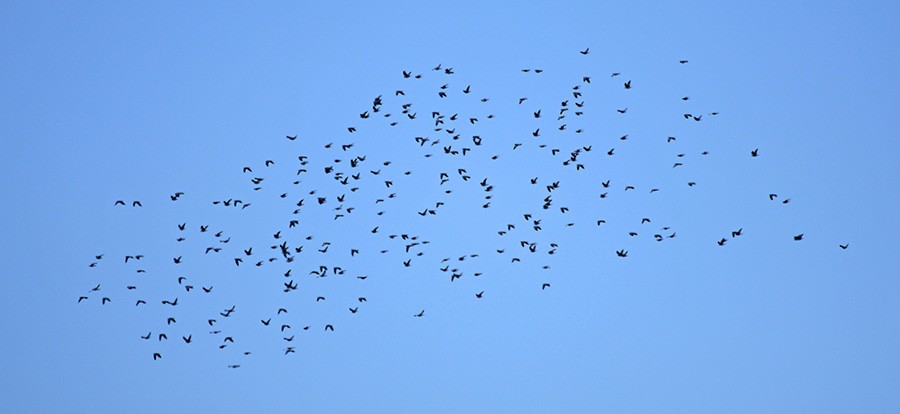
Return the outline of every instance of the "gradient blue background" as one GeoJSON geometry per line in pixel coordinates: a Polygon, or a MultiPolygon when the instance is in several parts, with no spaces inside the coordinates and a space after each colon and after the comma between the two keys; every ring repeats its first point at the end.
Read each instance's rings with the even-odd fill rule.
{"type": "MultiPolygon", "coordinates": [[[[402,2],[335,5],[330,2],[150,2],[63,2],[5,1],[0,6],[0,159],[4,168],[0,253],[4,286],[0,299],[0,404],[3,412],[351,412],[900,412],[900,284],[897,267],[900,62],[897,2],[755,2],[739,5],[711,1],[578,3],[402,2]],[[375,96],[403,88],[401,69],[426,74],[438,63],[455,68],[452,91],[470,84],[494,106],[493,135],[529,142],[530,113],[513,105],[520,95],[552,112],[582,75],[593,75],[583,142],[596,142],[587,174],[558,173],[585,191],[560,192],[557,204],[587,209],[597,201],[599,179],[664,188],[654,205],[643,191],[630,204],[612,199],[602,216],[625,223],[600,230],[588,225],[598,214],[572,213],[581,225],[541,237],[565,243],[549,272],[517,271],[489,254],[494,242],[456,231],[461,225],[439,217],[410,226],[432,239],[429,258],[479,252],[488,278],[453,282],[427,266],[413,274],[373,258],[371,283],[316,286],[329,296],[328,308],[296,304],[290,316],[306,318],[315,329],[285,358],[279,336],[254,322],[282,302],[280,271],[236,272],[227,264],[204,260],[198,250],[186,253],[185,273],[199,284],[216,284],[218,298],[207,303],[181,292],[184,321],[235,304],[248,323],[233,332],[253,354],[248,360],[217,352],[198,324],[191,347],[180,346],[174,327],[165,345],[138,340],[167,314],[157,303],[174,291],[171,270],[176,223],[209,224],[243,240],[237,247],[263,249],[288,216],[265,215],[268,198],[251,194],[240,168],[270,159],[289,161],[299,153],[323,156],[321,142],[350,142],[424,170],[428,163],[372,143],[373,135],[345,133],[375,96]],[[122,255],[144,252],[160,271],[140,284],[155,305],[137,312],[121,287],[122,255]],[[659,244],[622,237],[643,214],[676,227],[680,237],[659,244]],[[243,215],[211,208],[208,202],[233,195],[259,199],[243,215]],[[679,121],[683,95],[691,96],[690,106],[722,114],[697,124],[679,121]],[[683,170],[671,171],[674,150],[652,140],[674,134],[689,157],[683,170]],[[75,304],[76,298],[101,281],[114,304],[75,304]],[[746,234],[721,249],[713,242],[741,226],[746,234]],[[370,298],[358,315],[345,309],[359,292],[370,298]],[[113,209],[115,199],[143,200],[144,209],[113,209]],[[633,95],[625,95],[613,71],[636,81],[633,95]],[[767,202],[769,191],[793,198],[789,206],[767,202]],[[98,253],[107,253],[101,270],[86,267],[98,253]],[[520,68],[544,68],[541,78],[521,75],[520,68]],[[167,198],[177,190],[188,194],[175,206],[167,198]],[[625,261],[612,253],[625,246],[633,253],[625,261]],[[612,108],[629,106],[629,117],[615,117],[612,108]],[[340,328],[326,335],[318,330],[330,321],[340,328]],[[305,139],[291,144],[282,137],[298,133],[305,139]],[[622,156],[607,159],[603,153],[611,146],[622,156]],[[163,361],[148,358],[162,345],[163,361]],[[634,138],[626,144],[615,139],[626,132],[634,138]],[[697,150],[712,151],[701,163],[697,150]],[[410,317],[424,307],[425,318],[410,317]]],[[[519,208],[512,193],[506,205],[498,194],[491,211],[448,210],[447,217],[468,218],[474,229],[499,227],[530,208],[519,208]]],[[[353,245],[355,236],[324,221],[308,229],[322,240],[353,245]]],[[[512,161],[521,167],[549,168],[535,149],[512,161]]],[[[511,170],[487,163],[477,174],[502,182],[511,170]]],[[[412,195],[433,187],[403,187],[409,212],[426,206],[412,195]]],[[[459,191],[457,200],[479,200],[477,191],[459,191]]],[[[386,226],[420,218],[397,213],[386,226]]]]}

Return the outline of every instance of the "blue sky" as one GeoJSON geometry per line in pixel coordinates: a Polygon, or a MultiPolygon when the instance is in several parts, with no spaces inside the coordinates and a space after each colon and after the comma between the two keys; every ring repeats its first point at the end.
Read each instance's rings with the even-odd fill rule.
{"type": "Polygon", "coordinates": [[[728,5],[717,2],[514,3],[454,2],[333,5],[326,2],[82,4],[7,1],[0,5],[0,133],[5,170],[1,252],[7,282],[2,294],[0,404],[10,412],[256,412],[276,410],[418,412],[896,412],[900,409],[900,307],[894,241],[897,230],[900,81],[896,2],[780,2],[728,5]],[[282,240],[304,248],[293,263],[266,260],[282,240]],[[330,166],[362,176],[354,193],[322,171],[330,166]],[[461,117],[440,127],[459,129],[460,141],[435,128],[430,112],[461,117]],[[583,115],[556,120],[561,101],[584,102],[583,115]],[[344,267],[347,273],[320,278],[307,274],[321,265],[344,267]],[[405,254],[401,233],[429,241],[405,254]],[[577,156],[584,170],[561,164],[572,150],[589,146],[577,156]],[[211,203],[232,198],[253,204],[242,211],[211,203]],[[445,145],[475,148],[466,157],[443,154],[445,145]],[[333,220],[340,194],[355,211],[333,220]],[[464,275],[451,283],[442,258],[464,275]],[[414,121],[400,112],[402,103],[413,103],[414,121]],[[384,109],[372,114],[372,101],[381,94],[384,109]],[[367,157],[356,170],[346,164],[355,156],[367,157]],[[682,113],[706,114],[700,122],[683,119],[682,113]],[[237,308],[228,321],[217,314],[233,305],[237,308]],[[282,292],[286,280],[298,282],[298,290],[282,292]],[[522,215],[542,220],[540,233],[522,215]],[[329,253],[316,253],[322,242],[332,243],[329,253]],[[208,334],[214,316],[222,333],[208,334]],[[251,177],[266,178],[255,192],[251,177]],[[138,265],[122,258],[144,254],[138,265]],[[177,308],[159,303],[179,297],[177,308]],[[403,70],[424,76],[404,80],[403,70]],[[518,242],[536,243],[534,254],[518,242]],[[225,334],[236,340],[221,350],[225,334]],[[303,197],[302,213],[290,214],[303,197]],[[487,177],[491,193],[477,183],[487,177]],[[470,136],[484,137],[476,149],[470,136]],[[540,208],[549,193],[554,204],[540,208]]]}

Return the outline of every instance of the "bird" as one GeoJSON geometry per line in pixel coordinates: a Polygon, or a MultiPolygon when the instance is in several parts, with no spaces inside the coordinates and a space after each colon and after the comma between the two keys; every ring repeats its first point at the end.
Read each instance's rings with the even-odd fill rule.
{"type": "MultiPolygon", "coordinates": [[[[104,306],[124,285],[128,291],[125,294],[139,293],[144,299],[128,296],[124,301],[134,300],[136,308],[149,302],[151,304],[134,310],[156,319],[156,326],[165,318],[167,325],[187,328],[189,322],[181,312],[172,315],[159,314],[160,308],[153,305],[155,299],[164,305],[176,306],[178,297],[169,300],[147,295],[145,292],[170,295],[169,290],[184,287],[188,295],[179,310],[186,306],[196,310],[222,294],[230,297],[233,285],[218,288],[214,293],[212,286],[205,287],[197,279],[220,279],[226,282],[236,275],[249,284],[266,274],[275,275],[266,269],[284,267],[282,284],[273,287],[283,291],[275,294],[301,294],[301,304],[314,297],[321,325],[297,326],[305,331],[324,325],[324,331],[333,330],[338,320],[328,320],[326,312],[342,312],[342,305],[359,320],[368,319],[368,312],[358,314],[368,299],[364,284],[382,283],[379,276],[403,268],[408,277],[427,277],[429,272],[438,271],[457,285],[478,283],[485,266],[488,269],[507,264],[530,269],[532,265],[556,272],[557,259],[589,260],[589,255],[579,257],[576,252],[567,250],[571,244],[588,252],[595,246],[580,242],[582,233],[571,233],[567,227],[581,227],[585,218],[597,224],[582,230],[614,233],[598,235],[603,237],[628,237],[631,248],[638,256],[629,256],[626,248],[615,250],[617,258],[632,258],[619,264],[637,263],[649,256],[642,238],[650,236],[659,243],[676,237],[675,231],[663,226],[658,229],[643,225],[660,223],[666,216],[656,217],[656,205],[671,193],[677,193],[679,183],[687,182],[689,188],[697,185],[696,177],[675,178],[676,189],[663,186],[667,181],[649,176],[632,182],[638,186],[646,185],[653,200],[646,199],[646,193],[635,191],[624,195],[611,188],[611,179],[620,175],[584,175],[573,181],[583,170],[599,171],[603,168],[591,168],[605,162],[613,161],[610,172],[626,167],[654,173],[654,163],[661,160],[659,171],[672,174],[694,174],[704,164],[693,161],[694,154],[709,155],[709,151],[696,147],[690,135],[668,136],[668,134],[642,141],[639,131],[622,131],[607,137],[614,142],[617,137],[622,141],[617,155],[613,147],[602,157],[586,141],[570,141],[567,137],[573,133],[586,133],[577,137],[585,137],[593,132],[584,127],[596,123],[590,118],[593,102],[589,99],[593,89],[591,75],[579,74],[581,80],[565,92],[573,94],[563,97],[558,106],[548,107],[541,96],[526,97],[522,91],[506,97],[470,96],[472,91],[481,90],[478,85],[450,83],[444,76],[455,75],[452,66],[427,65],[422,83],[411,79],[422,79],[414,70],[402,70],[403,82],[414,82],[401,88],[393,87],[394,96],[380,95],[348,114],[351,123],[364,123],[365,127],[338,125],[336,131],[340,133],[343,128],[361,140],[333,139],[333,135],[322,134],[322,141],[309,142],[315,139],[304,132],[304,140],[299,140],[299,134],[284,136],[291,144],[283,142],[279,133],[273,139],[276,145],[296,145],[298,149],[306,152],[308,143],[313,153],[297,154],[297,167],[286,172],[278,171],[293,161],[274,161],[277,151],[246,161],[237,184],[247,186],[224,189],[230,192],[210,200],[215,207],[242,207],[233,213],[246,209],[251,201],[259,207],[274,207],[270,212],[285,211],[281,217],[260,211],[267,218],[262,222],[253,209],[239,216],[207,216],[207,220],[216,220],[200,226],[200,233],[186,227],[188,223],[196,227],[199,216],[174,204],[171,213],[182,224],[170,223],[160,230],[176,234],[177,247],[170,256],[163,254],[163,261],[141,260],[142,255],[125,255],[125,265],[148,263],[136,271],[154,276],[138,280],[127,274],[121,285],[114,285],[104,279],[104,293],[96,296],[92,293],[100,290],[100,286],[89,292],[76,292],[71,297],[78,297],[77,303],[99,299],[104,306]],[[428,225],[447,225],[449,230],[465,229],[458,244],[454,238],[451,247],[466,247],[465,239],[471,239],[479,242],[470,246],[483,246],[478,231],[494,232],[505,241],[485,238],[484,242],[495,245],[486,247],[498,256],[484,254],[479,260],[478,252],[444,253],[444,243],[431,244],[416,231],[428,229],[419,222],[439,215],[447,221],[428,225]],[[531,132],[535,142],[524,139],[527,135],[514,138],[512,142],[493,139],[495,132],[491,124],[495,118],[494,110],[514,111],[511,115],[496,112],[496,119],[526,120],[512,136],[531,132]],[[669,149],[678,147],[677,160],[640,157],[643,146],[663,145],[661,137],[669,149]],[[231,228],[216,229],[216,225],[239,226],[261,232],[258,240],[249,232],[238,250],[229,249],[232,235],[236,240],[245,235],[236,233],[223,237],[231,228]],[[495,180],[493,174],[477,181],[478,171],[486,171],[482,163],[497,160],[497,168],[514,175],[513,180],[495,180]],[[624,208],[633,214],[627,220],[615,223],[614,215],[607,216],[609,222],[589,210],[602,208],[624,208]],[[201,261],[212,270],[216,262],[228,264],[233,261],[236,267],[231,274],[206,274],[192,270],[201,261]],[[381,127],[398,125],[399,139],[377,139],[381,127]],[[156,270],[156,263],[166,264],[165,257],[172,257],[174,264],[183,265],[179,274],[165,273],[167,267],[156,270]],[[343,293],[320,290],[325,278],[337,287],[343,287],[343,293]],[[493,221],[509,213],[512,216],[519,214],[525,221],[493,221]],[[225,252],[225,255],[205,255],[197,261],[190,251],[204,249],[204,254],[225,252]],[[599,206],[589,200],[596,188],[605,206],[599,206]],[[290,272],[295,266],[299,272],[317,276],[311,281],[290,272]],[[204,293],[202,299],[192,295],[201,292],[192,290],[192,285],[201,286],[204,293]],[[368,253],[379,251],[385,260],[374,260],[368,253]],[[335,249],[328,248],[332,244],[324,241],[320,246],[310,246],[333,237],[335,249]],[[641,232],[630,231],[639,218],[641,232]],[[268,219],[284,220],[281,226],[270,224],[268,219]],[[268,234],[278,241],[264,245],[268,234]],[[357,297],[357,304],[347,303],[346,298],[357,297]],[[550,169],[552,163],[559,162],[563,168],[550,169]],[[417,117],[417,109],[432,116],[417,117]],[[366,162],[366,150],[376,149],[366,162]],[[216,243],[200,239],[214,235],[216,243]],[[589,197],[572,197],[580,190],[589,197]],[[412,270],[411,260],[417,258],[417,268],[412,270]],[[345,267],[353,277],[343,278],[345,267]],[[415,207],[414,202],[424,202],[426,207],[415,207]],[[543,117],[542,107],[547,108],[550,115],[543,117]],[[301,272],[297,264],[311,267],[301,272]],[[176,315],[184,320],[180,324],[175,323],[176,315]],[[558,220],[562,213],[570,222],[558,220]],[[158,279],[153,273],[163,271],[158,279]],[[149,288],[144,284],[160,283],[149,288]],[[654,215],[656,222],[645,216],[654,215]],[[168,226],[177,224],[177,231],[168,226]],[[433,106],[436,101],[442,104],[438,107],[433,106]],[[427,97],[423,102],[416,97],[427,97]],[[178,286],[170,285],[176,279],[178,286]],[[411,214],[414,207],[418,215],[411,214]],[[427,80],[429,76],[438,80],[427,80]]],[[[271,307],[277,309],[276,316],[271,317],[270,309],[258,317],[264,329],[279,327],[281,332],[294,332],[288,323],[297,324],[292,317],[308,318],[292,310],[291,315],[280,316],[289,312],[279,307],[291,302],[274,297],[271,307]]],[[[226,345],[233,347],[234,338],[244,333],[237,330],[241,326],[227,323],[243,317],[231,309],[214,309],[222,318],[230,318],[219,324],[213,318],[207,320],[211,336],[226,332],[231,335],[216,345],[223,349],[226,345]]],[[[699,122],[706,115],[708,120],[718,113],[693,108],[693,104],[699,99],[688,91],[676,92],[664,101],[680,97],[682,105],[692,105],[692,113],[684,113],[687,109],[675,112],[672,115],[699,122]]],[[[621,121],[633,116],[646,116],[643,106],[629,112],[630,101],[619,101],[600,111],[600,116],[617,116],[621,121]],[[607,109],[615,109],[620,117],[607,109]]],[[[617,88],[618,81],[626,90],[632,89],[631,75],[612,80],[610,87],[617,88]]],[[[107,269],[108,261],[100,261],[102,254],[89,264],[92,273],[107,269]]],[[[727,239],[727,232],[717,242],[719,246],[742,235],[742,229],[733,230],[733,224],[728,226],[732,239],[727,239]]],[[[185,343],[193,343],[191,331],[172,332],[176,339],[180,334],[185,343]]],[[[125,195],[123,199],[114,201],[114,209],[128,207],[126,201],[138,196],[125,195]]],[[[185,192],[165,191],[162,197],[168,196],[173,202],[184,196],[185,192]]],[[[533,66],[520,70],[524,77],[544,71],[533,66]]],[[[148,199],[148,209],[141,210],[140,213],[153,213],[159,205],[148,199]]],[[[770,201],[781,201],[784,205],[791,201],[774,193],[769,194],[770,201]]],[[[485,292],[483,284],[476,293],[473,288],[469,293],[482,300],[485,292]]],[[[540,285],[542,291],[549,289],[553,279],[547,278],[540,285]]],[[[294,343],[295,335],[284,336],[283,341],[294,343]]],[[[114,310],[122,299],[117,295],[117,304],[102,310],[114,310]]],[[[620,184],[626,191],[635,189],[636,186],[620,184]]],[[[285,355],[296,352],[293,346],[284,350],[285,355]]],[[[420,318],[424,316],[425,308],[412,316],[420,318]]],[[[758,157],[759,147],[751,151],[751,157],[758,157]]],[[[133,207],[142,207],[137,200],[129,202],[133,207]]],[[[638,92],[624,92],[626,95],[645,91],[644,83],[638,92]]],[[[715,168],[725,164],[708,164],[705,168],[715,168]]],[[[590,49],[578,50],[581,55],[588,55],[590,49]]],[[[179,360],[171,354],[167,359],[176,363],[179,360]]],[[[196,346],[205,347],[199,335],[196,346]]],[[[168,337],[158,332],[159,342],[168,337]]],[[[149,341],[152,333],[139,337],[149,341]]],[[[837,244],[844,251],[850,244],[837,244]]],[[[620,72],[612,72],[610,78],[620,76],[620,72]]],[[[714,169],[699,172],[718,174],[714,169]]],[[[700,186],[689,191],[705,191],[700,186]]],[[[229,368],[240,366],[233,360],[229,368]]],[[[160,255],[147,252],[148,258],[160,255]]],[[[545,299],[555,300],[550,292],[545,299]]],[[[479,306],[493,306],[491,303],[480,303],[479,306]]],[[[251,325],[250,332],[260,334],[251,325]]],[[[687,60],[678,60],[679,64],[686,64],[687,60]]],[[[803,234],[793,237],[801,241],[803,234]]],[[[129,226],[143,225],[136,221],[129,226]]],[[[259,145],[260,152],[268,147],[259,145]]],[[[429,306],[430,302],[414,306],[429,306]]],[[[157,350],[161,352],[169,352],[166,348],[157,350]]],[[[260,287],[271,285],[267,281],[260,287]]],[[[754,231],[750,239],[757,237],[754,231]]],[[[653,244],[659,247],[669,244],[653,244]]]]}
{"type": "Polygon", "coordinates": [[[797,241],[801,241],[803,238],[804,234],[801,233],[793,237],[793,240],[797,241]]]}

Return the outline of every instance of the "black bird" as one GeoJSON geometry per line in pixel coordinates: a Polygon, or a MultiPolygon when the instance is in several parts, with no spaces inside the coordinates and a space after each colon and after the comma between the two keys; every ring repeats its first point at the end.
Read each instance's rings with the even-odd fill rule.
{"type": "Polygon", "coordinates": [[[630,89],[631,87],[631,80],[628,80],[628,81],[624,83],[624,88],[626,89],[630,89]]]}
{"type": "Polygon", "coordinates": [[[587,55],[589,52],[589,48],[584,49],[586,50],[580,51],[578,52],[583,55],[587,55]]]}
{"type": "Polygon", "coordinates": [[[840,248],[845,250],[846,249],[849,247],[849,244],[843,244],[838,246],[840,247],[840,248]]]}
{"type": "Polygon", "coordinates": [[[792,238],[796,241],[801,241],[803,237],[804,234],[800,234],[795,236],[792,238]]]}
{"type": "Polygon", "coordinates": [[[751,151],[751,156],[753,157],[757,157],[758,155],[758,148],[751,151]]]}
{"type": "Polygon", "coordinates": [[[413,315],[415,317],[422,317],[424,314],[425,310],[424,309],[422,310],[417,314],[413,315]]]}
{"type": "Polygon", "coordinates": [[[548,288],[552,286],[548,283],[543,283],[541,289],[542,290],[546,289],[547,288],[548,288]]]}

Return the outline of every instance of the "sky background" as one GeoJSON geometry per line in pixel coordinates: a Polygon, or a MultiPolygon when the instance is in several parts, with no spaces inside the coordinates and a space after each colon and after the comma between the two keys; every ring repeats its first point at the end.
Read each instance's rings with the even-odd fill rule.
{"type": "Polygon", "coordinates": [[[683,2],[358,2],[346,6],[323,2],[76,3],[4,1],[0,11],[0,159],[4,167],[0,254],[5,284],[0,297],[0,405],[8,412],[266,412],[277,410],[330,412],[900,412],[900,282],[897,269],[900,62],[897,2],[683,2]],[[353,215],[333,221],[335,202],[305,208],[299,228],[286,233],[293,245],[306,244],[294,271],[299,290],[281,293],[285,262],[236,266],[230,261],[251,245],[261,261],[300,197],[315,205],[310,189],[332,198],[349,191],[321,172],[336,157],[346,166],[351,154],[367,156],[353,215]],[[568,130],[557,131],[556,112],[578,84],[584,93],[584,117],[567,116],[568,130]],[[234,304],[238,310],[221,328],[237,341],[222,351],[204,321],[234,304]],[[407,269],[402,243],[382,236],[404,232],[431,242],[407,269]],[[430,111],[461,114],[459,142],[432,128],[430,111]],[[258,322],[269,317],[292,324],[297,353],[286,355],[281,333],[258,322]],[[379,94],[400,125],[388,128],[385,117],[358,118],[379,94]],[[443,155],[443,144],[461,148],[472,134],[484,136],[485,144],[467,157],[443,155]],[[305,274],[322,263],[345,264],[347,275],[316,279],[305,274]],[[559,164],[572,149],[590,145],[582,172],[559,164]],[[291,185],[300,154],[310,156],[310,172],[300,187],[291,185]],[[384,204],[382,218],[370,200],[387,195],[386,179],[394,179],[397,199],[384,204]],[[562,181],[550,210],[540,209],[545,184],[562,181]],[[444,256],[465,275],[453,283],[438,267],[444,256]],[[236,211],[210,202],[238,197],[254,206],[236,211]],[[145,254],[142,276],[121,260],[127,254],[145,254]],[[227,246],[197,230],[202,224],[233,238],[227,246]],[[478,181],[486,177],[496,188],[488,210],[478,181]],[[544,231],[534,233],[521,214],[542,215],[544,231]],[[666,225],[679,236],[656,243],[650,236],[666,225]],[[397,106],[413,101],[417,120],[402,117],[397,106]],[[436,147],[417,147],[415,136],[442,138],[436,147]],[[267,180],[254,192],[245,165],[267,180]],[[174,280],[181,274],[199,288],[187,293],[174,280]],[[744,234],[720,247],[715,242],[740,227],[744,234]],[[521,250],[520,239],[539,243],[538,255],[521,250]],[[377,178],[370,174],[384,159],[395,162],[377,178]],[[112,206],[118,200],[142,200],[143,208],[112,206]],[[102,289],[80,305],[75,301],[100,282],[102,289]],[[684,120],[681,113],[712,113],[699,122],[684,120]],[[446,201],[433,217],[413,213],[446,201]],[[323,240],[334,244],[328,256],[314,252],[323,240]],[[455,169],[466,168],[473,180],[462,183],[455,169]],[[402,70],[423,74],[422,80],[402,79],[402,70]],[[509,222],[518,226],[509,236],[496,235],[509,222]],[[453,76],[430,70],[438,64],[454,69],[453,76]],[[444,187],[436,182],[442,170],[453,177],[444,187]],[[352,152],[322,146],[355,143],[352,152]],[[202,254],[212,244],[226,248],[220,254],[202,254]],[[188,241],[174,242],[184,221],[188,241]],[[552,241],[561,246],[553,256],[544,253],[552,241]],[[158,303],[178,296],[178,309],[158,303]],[[769,192],[792,203],[769,202],[769,192]],[[435,95],[446,82],[449,98],[435,95]]]}

